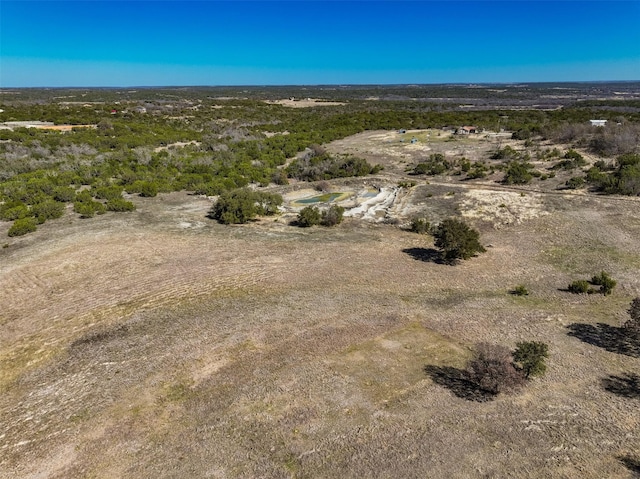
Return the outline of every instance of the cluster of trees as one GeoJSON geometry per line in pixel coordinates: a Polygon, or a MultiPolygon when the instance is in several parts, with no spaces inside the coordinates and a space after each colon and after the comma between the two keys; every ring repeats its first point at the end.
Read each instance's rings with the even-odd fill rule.
{"type": "Polygon", "coordinates": [[[302,209],[298,215],[296,222],[297,225],[301,227],[309,227],[319,225],[330,227],[340,224],[343,220],[344,208],[338,205],[331,205],[330,207],[321,211],[317,206],[308,206],[302,209]]]}
{"type": "MultiPolygon", "coordinates": [[[[347,95],[351,100],[348,105],[303,109],[292,109],[263,102],[259,98],[282,95],[282,90],[259,88],[233,94],[247,99],[216,100],[205,87],[180,92],[180,98],[163,90],[148,90],[132,93],[103,90],[82,90],[84,104],[60,103],[46,90],[25,92],[20,96],[6,96],[0,106],[0,121],[39,120],[60,124],[95,125],[97,128],[78,128],[66,133],[28,128],[0,131],[0,201],[14,209],[12,221],[33,216],[37,222],[56,215],[45,211],[61,209],[49,203],[33,208],[45,199],[41,194],[61,203],[75,203],[74,193],[87,186],[115,184],[130,193],[151,196],[163,192],[186,190],[199,194],[216,195],[252,184],[264,186],[272,182],[285,185],[288,177],[312,181],[323,179],[376,173],[379,169],[356,157],[332,157],[325,152],[312,149],[313,153],[283,169],[288,159],[315,144],[321,144],[367,130],[384,129],[441,127],[447,125],[474,124],[481,128],[494,129],[499,123],[523,138],[539,134],[584,146],[618,154],[634,153],[640,129],[633,122],[639,119],[634,113],[614,116],[606,108],[595,113],[593,107],[567,108],[555,111],[509,111],[507,119],[500,110],[458,111],[455,105],[397,100],[374,102],[356,100],[368,88],[325,93],[340,97],[347,95]],[[604,128],[590,128],[586,121],[594,116],[613,120],[604,128]],[[187,147],[159,150],[177,142],[190,143],[187,147]]],[[[638,163],[633,156],[622,159],[615,170],[592,170],[585,180],[606,193],[638,194],[640,190],[638,163]]],[[[468,178],[481,178],[491,171],[485,163],[433,156],[415,167],[415,174],[466,173],[468,178]]],[[[505,182],[525,183],[538,173],[526,165],[526,160],[506,147],[499,153],[500,159],[516,163],[506,165],[505,182]]],[[[434,92],[476,95],[482,92],[455,87],[435,87],[434,92]]],[[[107,210],[123,211],[132,207],[121,199],[104,206],[107,210]]],[[[581,187],[580,180],[574,179],[568,187],[581,187]]],[[[86,205],[78,205],[79,210],[88,211],[86,205]]],[[[80,91],[69,91],[70,96],[79,95],[80,91]]],[[[387,95],[394,88],[382,88],[387,95]]],[[[518,96],[524,92],[514,90],[512,94],[518,96]]],[[[95,214],[102,208],[94,206],[95,214]]]]}
{"type": "Polygon", "coordinates": [[[364,176],[377,173],[383,168],[379,165],[373,166],[363,159],[349,155],[333,156],[329,154],[319,146],[314,147],[303,158],[294,160],[286,169],[287,175],[298,180],[311,181],[327,180],[337,178],[364,176]]]}
{"type": "Polygon", "coordinates": [[[609,194],[619,194],[632,196],[636,196],[640,195],[640,154],[626,154],[618,157],[614,163],[610,165],[602,161],[598,161],[587,172],[585,180],[597,190],[609,194]]]}
{"type": "Polygon", "coordinates": [[[223,224],[243,224],[248,222],[258,216],[270,216],[276,214],[283,201],[282,195],[258,191],[245,188],[222,192],[219,197],[212,207],[208,216],[223,224]]]}
{"type": "Polygon", "coordinates": [[[531,342],[518,342],[514,351],[500,345],[485,343],[478,344],[475,348],[473,356],[468,362],[466,370],[468,380],[484,391],[491,394],[498,394],[504,392],[510,392],[523,386],[532,377],[543,375],[546,370],[546,358],[548,358],[548,344],[533,341],[531,342]]]}
{"type": "Polygon", "coordinates": [[[568,291],[575,294],[590,294],[599,293],[605,295],[610,295],[617,284],[617,282],[606,272],[602,271],[602,272],[592,277],[590,281],[584,280],[576,280],[569,284],[568,291]],[[591,286],[600,286],[596,289],[591,286]]]}

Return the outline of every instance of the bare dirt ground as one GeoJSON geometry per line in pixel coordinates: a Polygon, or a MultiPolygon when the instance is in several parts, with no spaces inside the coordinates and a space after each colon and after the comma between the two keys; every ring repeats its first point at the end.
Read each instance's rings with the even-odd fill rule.
{"type": "MultiPolygon", "coordinates": [[[[639,396],[612,392],[605,387],[608,378],[640,373],[640,353],[615,335],[631,299],[640,294],[640,219],[637,199],[566,193],[538,183],[526,189],[506,188],[491,181],[465,182],[439,177],[398,191],[398,197],[384,214],[403,220],[418,212],[434,219],[460,213],[479,229],[488,252],[453,267],[436,262],[431,237],[407,232],[395,225],[348,217],[338,228],[294,228],[285,215],[242,226],[221,226],[205,218],[212,201],[180,192],[151,199],[134,198],[138,211],[80,220],[70,213],[58,222],[46,222],[33,234],[9,240],[0,253],[0,391],[0,478],[39,478],[276,477],[629,478],[640,456],[639,396]],[[488,341],[512,347],[522,340],[544,341],[551,347],[547,374],[519,393],[485,401],[473,400],[450,373],[463,367],[475,342],[488,341]],[[586,279],[604,269],[619,282],[612,296],[572,295],[560,290],[576,279],[586,279]],[[517,298],[507,291],[523,283],[531,295],[517,298]]],[[[333,182],[335,190],[394,187],[404,168],[402,161],[373,148],[368,154],[388,162],[381,177],[333,182]]],[[[352,138],[351,147],[364,151],[368,145],[352,138]]],[[[7,224],[1,223],[0,234],[6,237],[7,224]]]]}
{"type": "Polygon", "coordinates": [[[320,106],[335,106],[344,105],[347,103],[341,102],[329,101],[318,99],[307,98],[305,99],[291,99],[269,100],[265,100],[266,103],[273,104],[278,104],[286,107],[295,108],[306,108],[320,106]]]}

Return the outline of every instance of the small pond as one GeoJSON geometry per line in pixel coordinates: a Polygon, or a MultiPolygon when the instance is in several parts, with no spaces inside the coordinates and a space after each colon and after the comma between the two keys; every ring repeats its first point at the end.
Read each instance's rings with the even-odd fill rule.
{"type": "Polygon", "coordinates": [[[335,192],[333,193],[328,193],[307,198],[296,200],[295,203],[307,205],[310,204],[330,202],[344,195],[344,193],[340,192],[335,192]]]}

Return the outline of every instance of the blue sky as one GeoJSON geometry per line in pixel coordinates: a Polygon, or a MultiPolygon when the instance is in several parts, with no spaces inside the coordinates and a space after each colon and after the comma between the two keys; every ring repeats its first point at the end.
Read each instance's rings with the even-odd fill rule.
{"type": "Polygon", "coordinates": [[[640,80],[640,1],[614,1],[403,1],[239,1],[229,2],[207,1],[18,1],[0,0],[0,87],[54,86],[113,86],[428,83],[640,80]]]}

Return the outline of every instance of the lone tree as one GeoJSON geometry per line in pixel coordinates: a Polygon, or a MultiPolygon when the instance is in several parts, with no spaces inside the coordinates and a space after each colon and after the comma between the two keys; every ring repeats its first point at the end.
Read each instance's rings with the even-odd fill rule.
{"type": "Polygon", "coordinates": [[[434,232],[435,242],[435,246],[441,249],[445,261],[452,263],[459,259],[468,259],[479,253],[486,252],[485,248],[479,243],[479,232],[471,228],[462,221],[450,218],[443,221],[438,225],[434,232]]]}
{"type": "Polygon", "coordinates": [[[513,358],[515,362],[519,367],[527,379],[533,376],[538,376],[544,374],[546,367],[545,360],[548,356],[548,345],[544,343],[532,341],[530,342],[520,342],[516,344],[516,349],[513,354],[513,358]]]}
{"type": "Polygon", "coordinates": [[[470,381],[478,386],[479,388],[492,394],[496,394],[513,390],[523,385],[525,381],[523,373],[516,368],[513,362],[512,352],[507,348],[499,345],[486,343],[481,343],[476,346],[473,358],[467,363],[467,374],[470,381]]]}

